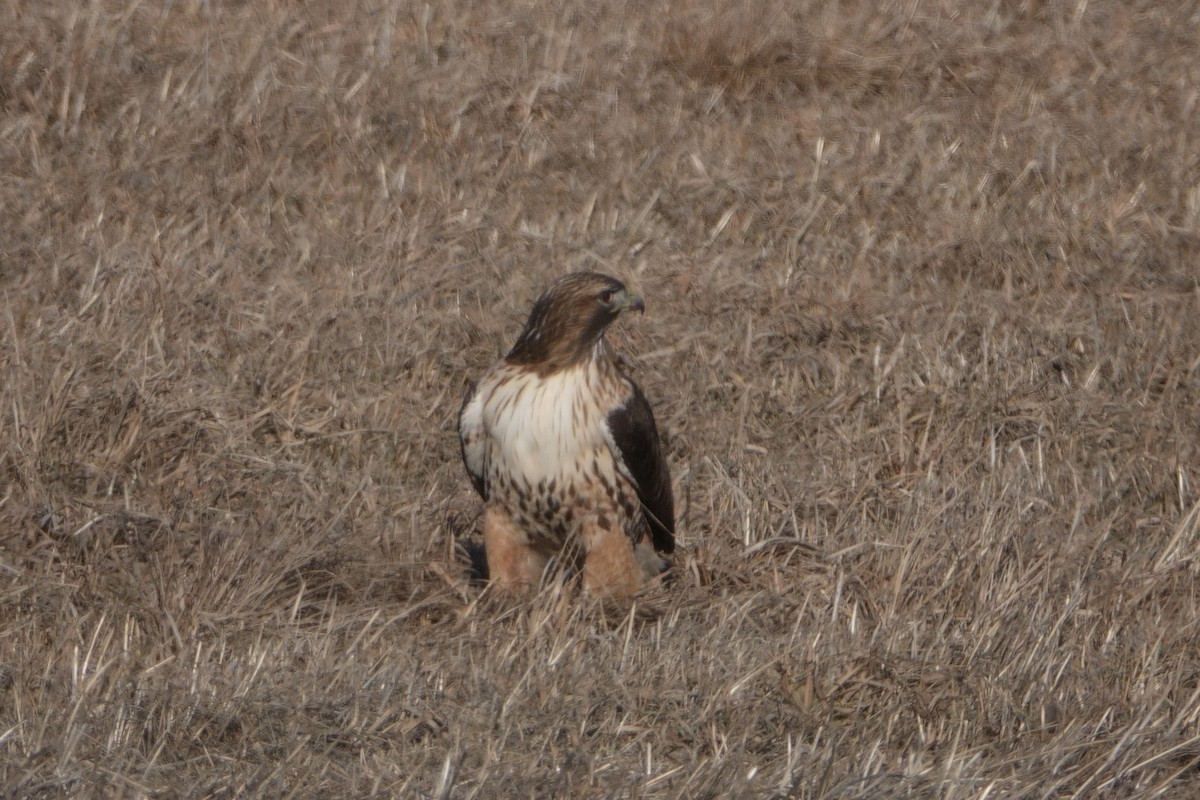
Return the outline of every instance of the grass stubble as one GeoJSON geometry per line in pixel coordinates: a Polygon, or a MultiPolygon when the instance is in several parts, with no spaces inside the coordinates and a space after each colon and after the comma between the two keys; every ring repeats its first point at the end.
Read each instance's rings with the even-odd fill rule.
{"type": "Polygon", "coordinates": [[[16,3],[0,7],[0,795],[15,797],[1193,797],[1200,774],[1200,493],[1200,152],[1195,3],[716,2],[588,3],[16,3]],[[649,297],[646,317],[615,332],[663,427],[683,519],[674,576],[626,610],[598,607],[555,585],[527,603],[499,604],[469,582],[454,543],[473,540],[479,508],[459,463],[454,422],[464,387],[510,344],[532,297],[555,276],[585,267],[628,278],[649,297]]]}

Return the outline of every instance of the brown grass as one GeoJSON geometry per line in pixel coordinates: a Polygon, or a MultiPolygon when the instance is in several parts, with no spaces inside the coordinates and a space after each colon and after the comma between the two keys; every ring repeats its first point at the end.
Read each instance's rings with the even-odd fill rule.
{"type": "Polygon", "coordinates": [[[986,798],[1193,797],[1200,770],[1200,114],[1195,3],[1035,2],[574,3],[13,2],[0,9],[0,795],[15,797],[615,797],[986,798]],[[583,267],[630,278],[650,298],[647,316],[617,332],[665,430],[683,516],[674,580],[626,613],[595,607],[557,586],[525,606],[505,606],[468,584],[453,542],[473,539],[479,507],[458,460],[455,418],[463,388],[512,342],[531,298],[557,274],[583,267]]]}

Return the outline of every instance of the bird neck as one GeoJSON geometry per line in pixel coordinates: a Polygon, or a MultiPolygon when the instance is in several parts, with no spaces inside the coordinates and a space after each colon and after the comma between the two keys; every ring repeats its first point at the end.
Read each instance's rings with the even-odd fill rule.
{"type": "Polygon", "coordinates": [[[506,358],[506,362],[532,368],[542,375],[547,375],[566,369],[592,364],[603,368],[613,362],[610,349],[602,331],[591,335],[562,335],[557,331],[551,332],[532,324],[527,326],[506,358]]]}

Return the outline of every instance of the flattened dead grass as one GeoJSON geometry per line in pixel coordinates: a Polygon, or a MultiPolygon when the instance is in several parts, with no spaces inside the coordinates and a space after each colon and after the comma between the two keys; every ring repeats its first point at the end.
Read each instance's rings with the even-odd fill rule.
{"type": "Polygon", "coordinates": [[[337,4],[99,3],[8,4],[0,20],[0,442],[0,794],[16,797],[412,796],[417,797],[1191,797],[1200,761],[1200,660],[1197,656],[1200,432],[1200,140],[1196,136],[1195,10],[1148,3],[900,4],[833,3],[337,4]],[[532,297],[557,274],[585,267],[626,277],[650,298],[646,319],[615,332],[664,429],[681,509],[680,550],[672,578],[629,609],[596,607],[557,585],[525,604],[500,604],[470,581],[455,544],[473,539],[478,505],[459,463],[454,421],[465,385],[510,344],[532,297]]]}

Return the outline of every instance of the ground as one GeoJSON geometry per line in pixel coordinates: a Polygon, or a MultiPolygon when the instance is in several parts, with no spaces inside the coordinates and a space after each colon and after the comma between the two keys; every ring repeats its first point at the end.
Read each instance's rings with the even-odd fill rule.
{"type": "Polygon", "coordinates": [[[1190,798],[1200,776],[1200,117],[1196,3],[1110,2],[558,2],[14,2],[0,9],[0,795],[15,797],[1190,798]],[[528,602],[499,602],[470,581],[455,544],[477,542],[480,507],[459,460],[455,419],[465,387],[510,346],[535,295],[563,271],[588,268],[620,276],[647,297],[647,314],[621,323],[612,335],[659,416],[680,508],[679,549],[670,578],[627,609],[599,606],[560,584],[528,602]]]}

